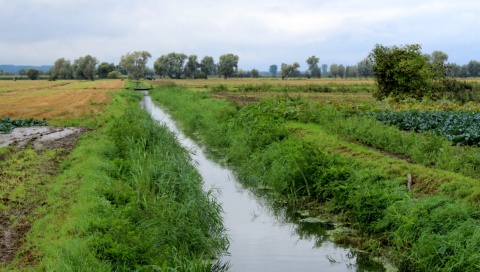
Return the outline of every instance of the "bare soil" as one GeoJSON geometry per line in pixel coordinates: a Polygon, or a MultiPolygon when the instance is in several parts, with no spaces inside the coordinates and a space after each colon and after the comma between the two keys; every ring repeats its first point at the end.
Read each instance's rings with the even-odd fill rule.
{"type": "MultiPolygon", "coordinates": [[[[11,262],[19,249],[25,243],[25,236],[30,229],[33,219],[39,216],[36,207],[44,205],[47,194],[47,185],[51,183],[58,171],[59,163],[75,148],[78,138],[89,129],[78,127],[59,127],[44,126],[36,127],[15,128],[11,134],[0,134],[0,147],[12,146],[7,152],[0,154],[0,159],[5,162],[4,169],[0,169],[0,188],[4,192],[0,192],[0,206],[5,208],[0,211],[0,267],[11,262]],[[42,154],[42,150],[49,149],[57,150],[55,157],[38,156],[36,161],[24,162],[20,164],[8,158],[18,156],[22,159],[27,159],[20,156],[21,150],[27,147],[33,147],[37,154],[42,154]],[[25,186],[25,197],[15,197],[12,193],[17,186],[25,186]]],[[[21,256],[24,262],[32,262],[34,253],[27,250],[21,256]]]]}
{"type": "Polygon", "coordinates": [[[22,148],[31,145],[36,149],[44,148],[51,149],[63,148],[71,150],[74,147],[77,140],[80,135],[87,130],[86,128],[76,127],[63,127],[41,126],[36,127],[27,127],[15,128],[12,133],[6,134],[0,134],[0,147],[13,145],[22,148]]]}

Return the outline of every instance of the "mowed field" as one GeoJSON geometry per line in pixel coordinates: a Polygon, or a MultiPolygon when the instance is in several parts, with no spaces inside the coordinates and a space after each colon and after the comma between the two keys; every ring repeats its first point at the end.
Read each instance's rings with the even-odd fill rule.
{"type": "Polygon", "coordinates": [[[54,118],[60,119],[81,117],[90,112],[100,112],[111,98],[112,91],[120,89],[125,82],[118,80],[78,81],[76,80],[40,81],[35,81],[25,80],[23,81],[0,81],[0,117],[8,116],[12,118],[32,118],[41,119],[45,118],[49,119],[54,118]]]}

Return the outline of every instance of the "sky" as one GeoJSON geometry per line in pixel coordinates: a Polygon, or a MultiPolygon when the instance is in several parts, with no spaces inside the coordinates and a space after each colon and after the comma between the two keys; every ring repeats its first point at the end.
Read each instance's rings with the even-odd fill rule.
{"type": "Polygon", "coordinates": [[[72,61],[87,54],[96,57],[98,61],[118,64],[122,55],[136,51],[148,51],[152,56],[148,63],[151,68],[158,57],[172,52],[197,55],[199,60],[206,56],[212,56],[217,63],[220,55],[231,53],[239,55],[239,69],[267,71],[272,64],[300,62],[300,70],[307,70],[306,59],[313,55],[320,58],[320,64],[333,64],[354,65],[368,56],[376,44],[387,46],[413,44],[421,44],[423,53],[431,53],[437,50],[447,53],[450,61],[461,65],[473,60],[480,60],[480,0],[395,0],[204,0],[14,0],[0,0],[0,64],[31,65],[52,65],[60,57],[72,61]]]}

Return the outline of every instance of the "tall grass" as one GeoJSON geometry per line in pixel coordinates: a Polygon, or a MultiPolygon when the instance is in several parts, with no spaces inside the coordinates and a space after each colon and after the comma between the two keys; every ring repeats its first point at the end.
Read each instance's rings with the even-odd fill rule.
{"type": "Polygon", "coordinates": [[[47,202],[48,215],[36,223],[28,239],[28,247],[41,254],[37,261],[39,270],[56,271],[182,271],[186,267],[191,271],[208,271],[213,267],[211,261],[218,254],[226,250],[228,243],[221,217],[221,206],[216,202],[213,191],[203,193],[202,181],[194,166],[190,162],[188,152],[181,147],[173,134],[164,127],[159,125],[145,112],[139,108],[140,94],[129,91],[122,91],[116,94],[105,115],[106,120],[101,127],[84,137],[79,146],[62,165],[64,172],[57,179],[47,202]]]}
{"type": "MultiPolygon", "coordinates": [[[[382,157],[378,155],[379,162],[372,162],[367,153],[361,154],[365,148],[351,143],[342,143],[346,140],[381,142],[381,146],[396,148],[394,143],[401,143],[400,148],[419,148],[417,157],[437,163],[433,150],[440,146],[447,148],[443,141],[430,135],[409,135],[401,138],[399,131],[368,118],[360,117],[353,118],[332,108],[320,108],[304,101],[290,100],[265,101],[252,105],[241,107],[224,100],[216,101],[207,99],[205,94],[196,94],[178,86],[159,87],[152,92],[152,97],[170,109],[173,115],[180,120],[184,127],[224,156],[237,170],[242,181],[254,187],[269,188],[274,196],[294,205],[315,201],[331,212],[341,216],[345,222],[374,240],[361,239],[357,246],[372,253],[385,252],[401,271],[475,271],[479,269],[480,245],[477,238],[480,232],[480,214],[477,210],[479,201],[474,198],[476,181],[462,182],[469,179],[453,174],[448,174],[449,182],[434,194],[416,198],[415,194],[407,189],[405,176],[399,176],[394,164],[396,160],[384,155],[384,163],[391,166],[378,168],[377,163],[382,163],[382,157]],[[308,131],[297,126],[292,126],[290,122],[308,122],[315,121],[319,131],[308,131]],[[348,144],[356,154],[345,156],[341,151],[348,144]],[[338,148],[323,148],[328,145],[338,148]],[[469,201],[462,199],[468,195],[469,201]],[[322,141],[337,141],[327,143],[322,141]]],[[[442,172],[424,167],[425,171],[441,176],[442,172]]]]}

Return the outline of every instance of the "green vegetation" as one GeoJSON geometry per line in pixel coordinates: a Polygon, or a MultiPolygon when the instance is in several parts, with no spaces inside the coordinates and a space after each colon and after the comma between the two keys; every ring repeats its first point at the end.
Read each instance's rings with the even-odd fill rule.
{"type": "Polygon", "coordinates": [[[425,131],[431,131],[437,135],[443,135],[454,144],[471,145],[480,146],[480,129],[479,125],[480,117],[480,113],[462,112],[452,111],[448,112],[442,111],[405,111],[403,112],[394,112],[374,113],[373,116],[378,120],[387,124],[394,125],[400,129],[408,131],[411,130],[416,132],[425,131]]]}
{"type": "Polygon", "coordinates": [[[8,116],[5,117],[1,119],[0,120],[0,134],[4,133],[8,133],[12,132],[15,127],[21,127],[42,126],[46,126],[48,121],[44,118],[43,120],[37,120],[33,118],[19,119],[12,119],[8,116]]]}
{"type": "Polygon", "coordinates": [[[214,200],[215,191],[203,192],[201,178],[190,161],[188,152],[181,147],[172,133],[158,124],[145,112],[137,106],[142,94],[124,90],[116,93],[103,115],[103,120],[95,130],[87,133],[79,143],[77,148],[61,163],[61,173],[47,185],[47,195],[43,205],[37,207],[39,219],[34,222],[22,248],[17,254],[14,260],[5,270],[17,269],[32,270],[44,271],[209,271],[215,256],[226,249],[228,242],[220,215],[221,207],[214,200]]]}
{"type": "Polygon", "coordinates": [[[193,92],[176,85],[158,87],[151,92],[152,98],[167,107],[188,133],[197,137],[235,168],[242,182],[252,187],[268,191],[275,199],[298,207],[308,205],[314,214],[320,210],[334,214],[350,227],[361,231],[363,235],[336,234],[337,240],[353,242],[366,252],[388,256],[401,271],[476,271],[480,262],[480,214],[477,207],[480,202],[480,182],[467,176],[478,178],[473,165],[471,170],[462,170],[459,161],[463,160],[463,167],[469,168],[465,162],[477,153],[477,149],[452,146],[448,140],[432,134],[406,133],[366,116],[352,115],[352,111],[341,111],[327,104],[321,104],[286,96],[280,99],[269,99],[243,106],[226,100],[213,100],[205,93],[193,92]],[[406,160],[421,160],[421,164],[413,164],[406,160]],[[455,164],[459,173],[450,172],[455,164]],[[413,177],[407,184],[407,176],[413,177]],[[388,151],[395,149],[397,144],[400,150],[388,151]]]}

